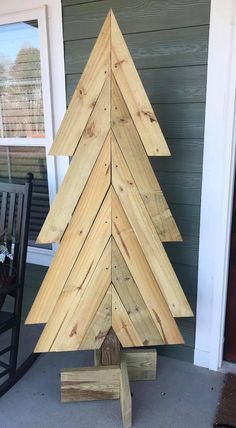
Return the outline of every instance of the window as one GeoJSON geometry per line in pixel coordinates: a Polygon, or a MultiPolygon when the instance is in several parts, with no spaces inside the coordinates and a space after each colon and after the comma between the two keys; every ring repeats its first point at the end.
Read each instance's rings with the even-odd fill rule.
{"type": "MultiPolygon", "coordinates": [[[[35,9],[7,17],[3,16],[3,24],[0,16],[0,181],[19,183],[24,182],[27,172],[33,172],[34,178],[32,204],[29,237],[29,246],[35,246],[35,241],[49,209],[49,200],[55,192],[55,172],[54,161],[46,155],[52,142],[52,121],[49,76],[49,68],[47,52],[47,39],[44,9],[35,9]],[[50,177],[50,184],[48,187],[48,177],[50,177]]],[[[45,248],[51,248],[50,244],[45,246],[45,248]]]]}

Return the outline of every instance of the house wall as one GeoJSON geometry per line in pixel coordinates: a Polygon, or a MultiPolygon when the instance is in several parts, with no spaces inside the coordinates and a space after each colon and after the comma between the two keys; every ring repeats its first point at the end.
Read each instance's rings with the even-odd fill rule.
{"type": "MultiPolygon", "coordinates": [[[[170,0],[166,2],[159,0],[96,0],[63,0],[63,21],[67,101],[68,103],[82,72],[108,10],[112,7],[125,38],[148,95],[152,103],[172,154],[170,158],[152,158],[151,162],[183,237],[183,243],[170,243],[165,246],[172,263],[194,312],[196,308],[200,203],[205,101],[210,0],[170,0]]],[[[195,333],[195,318],[177,320],[186,342],[184,346],[163,347],[158,351],[184,359],[193,360],[195,333]]]]}

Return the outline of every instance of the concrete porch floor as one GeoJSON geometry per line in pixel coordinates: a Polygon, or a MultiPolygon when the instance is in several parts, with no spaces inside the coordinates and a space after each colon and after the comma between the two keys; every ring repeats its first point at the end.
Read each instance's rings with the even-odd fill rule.
{"type": "MultiPolygon", "coordinates": [[[[100,401],[66,404],[60,404],[60,369],[66,367],[88,366],[93,364],[93,352],[81,351],[83,352],[53,353],[41,355],[32,367],[20,381],[4,396],[0,400],[0,428],[115,428],[122,427],[119,401],[100,401]]],[[[215,411],[223,380],[224,374],[210,371],[206,369],[195,367],[190,363],[158,356],[157,381],[133,382],[131,386],[133,397],[133,427],[140,428],[208,428],[212,427],[215,411]]],[[[21,347],[21,355],[26,354],[35,339],[35,332],[32,338],[32,327],[26,327],[27,333],[21,347]]]]}

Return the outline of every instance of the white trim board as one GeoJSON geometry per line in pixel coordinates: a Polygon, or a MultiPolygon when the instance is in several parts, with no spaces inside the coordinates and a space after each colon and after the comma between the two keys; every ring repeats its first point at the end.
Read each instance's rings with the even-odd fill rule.
{"type": "Polygon", "coordinates": [[[227,290],[230,234],[232,211],[233,192],[235,165],[235,131],[236,83],[236,4],[235,0],[227,0],[227,8],[223,0],[212,0],[211,7],[207,89],[204,149],[202,192],[199,255],[198,293],[197,304],[195,354],[194,363],[217,371],[222,364],[225,314],[227,290]]]}

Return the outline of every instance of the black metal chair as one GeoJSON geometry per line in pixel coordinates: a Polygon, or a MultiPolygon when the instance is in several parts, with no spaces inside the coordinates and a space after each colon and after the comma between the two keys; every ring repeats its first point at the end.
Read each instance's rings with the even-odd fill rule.
{"type": "Polygon", "coordinates": [[[32,364],[36,358],[38,354],[32,354],[17,368],[18,353],[21,319],[23,292],[27,251],[29,223],[32,192],[32,183],[33,175],[28,172],[25,185],[16,184],[0,183],[0,200],[1,204],[0,217],[0,236],[5,232],[6,240],[6,246],[10,253],[12,246],[14,246],[13,261],[7,260],[5,267],[9,264],[9,268],[4,282],[5,286],[0,287],[0,296],[3,304],[5,296],[10,295],[14,300],[14,308],[13,312],[7,312],[0,310],[0,336],[8,330],[11,330],[11,341],[10,345],[0,350],[0,360],[3,355],[8,356],[7,363],[5,361],[0,361],[0,379],[2,379],[0,386],[0,397],[5,393],[19,380],[32,364]]]}

